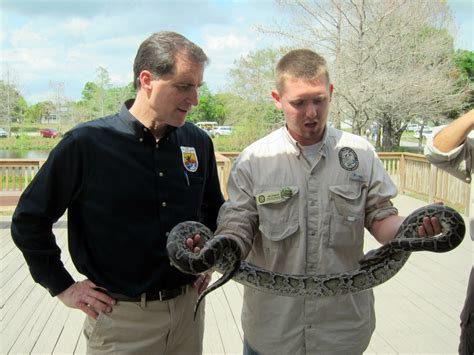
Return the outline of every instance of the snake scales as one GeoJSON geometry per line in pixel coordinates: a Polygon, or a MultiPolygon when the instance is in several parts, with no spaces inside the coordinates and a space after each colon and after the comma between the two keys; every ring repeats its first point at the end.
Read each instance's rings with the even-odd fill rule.
{"type": "Polygon", "coordinates": [[[394,239],[381,247],[370,251],[359,261],[359,268],[348,272],[325,275],[295,275],[279,273],[266,270],[242,260],[240,256],[240,249],[233,239],[223,236],[214,236],[210,230],[199,222],[189,221],[180,223],[171,230],[167,243],[167,249],[172,264],[184,273],[197,274],[213,269],[222,274],[221,278],[205,290],[200,296],[196,304],[195,311],[204,297],[210,292],[221,286],[232,278],[243,285],[274,294],[288,296],[331,296],[359,292],[379,285],[391,278],[401,269],[413,251],[430,251],[440,253],[449,251],[457,247],[461,243],[465,233],[465,226],[462,217],[452,208],[442,205],[429,205],[413,211],[404,221],[400,227],[394,239]],[[417,233],[417,229],[425,216],[430,217],[436,216],[442,225],[443,231],[439,236],[420,238],[417,233]],[[188,237],[193,236],[198,233],[201,235],[202,241],[200,253],[194,253],[186,246],[185,241],[188,237]]]}

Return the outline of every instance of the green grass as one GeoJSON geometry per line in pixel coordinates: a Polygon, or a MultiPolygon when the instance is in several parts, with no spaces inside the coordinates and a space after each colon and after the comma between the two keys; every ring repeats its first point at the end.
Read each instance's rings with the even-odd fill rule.
{"type": "Polygon", "coordinates": [[[53,139],[49,138],[45,138],[38,136],[33,137],[24,135],[20,135],[17,137],[0,138],[0,150],[18,150],[22,151],[35,150],[50,150],[54,148],[58,142],[59,142],[60,138],[55,138],[53,139]]]}

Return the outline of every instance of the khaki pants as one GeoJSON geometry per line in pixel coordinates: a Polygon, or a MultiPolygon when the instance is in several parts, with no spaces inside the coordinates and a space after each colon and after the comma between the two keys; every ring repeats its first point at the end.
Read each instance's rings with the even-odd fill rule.
{"type": "Polygon", "coordinates": [[[202,354],[202,344],[204,329],[204,300],[200,306],[194,322],[193,319],[193,309],[197,299],[197,291],[190,286],[188,291],[183,295],[167,301],[133,302],[117,302],[110,314],[100,313],[97,321],[90,317],[85,317],[84,332],[87,342],[87,354],[93,354],[113,353],[123,354],[202,354]]]}

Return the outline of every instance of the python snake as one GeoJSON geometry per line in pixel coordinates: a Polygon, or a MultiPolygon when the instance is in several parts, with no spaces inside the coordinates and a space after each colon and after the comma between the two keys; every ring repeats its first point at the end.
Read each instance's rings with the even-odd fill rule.
{"type": "Polygon", "coordinates": [[[239,246],[233,239],[223,236],[214,236],[210,230],[199,222],[188,221],[177,224],[170,232],[167,243],[168,254],[172,264],[184,273],[193,274],[199,274],[212,269],[222,274],[221,278],[207,288],[199,297],[195,307],[195,313],[203,298],[210,292],[221,286],[232,278],[243,285],[274,294],[286,296],[332,296],[359,292],[379,285],[391,278],[402,268],[413,251],[428,251],[440,253],[446,252],[455,248],[462,242],[465,232],[465,225],[461,215],[448,206],[434,204],[419,208],[407,216],[399,228],[394,239],[379,248],[367,252],[359,262],[359,268],[353,271],[324,275],[296,275],[273,272],[251,264],[241,259],[239,246]],[[442,227],[442,233],[433,237],[419,237],[417,230],[424,217],[437,217],[442,227]],[[197,234],[201,235],[200,251],[196,254],[186,246],[186,239],[197,234]]]}

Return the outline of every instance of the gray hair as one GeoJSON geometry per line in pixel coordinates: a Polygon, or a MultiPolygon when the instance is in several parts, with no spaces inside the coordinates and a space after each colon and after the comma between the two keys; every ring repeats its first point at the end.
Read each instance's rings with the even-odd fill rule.
{"type": "Polygon", "coordinates": [[[134,79],[133,83],[136,90],[140,89],[140,82],[139,78],[140,74],[143,70],[149,70],[154,76],[159,77],[166,74],[173,73],[175,68],[177,54],[184,54],[186,58],[194,63],[200,63],[207,64],[209,59],[201,48],[183,36],[177,33],[168,31],[161,31],[153,34],[141,43],[136,55],[133,68],[134,72],[134,79]]]}

